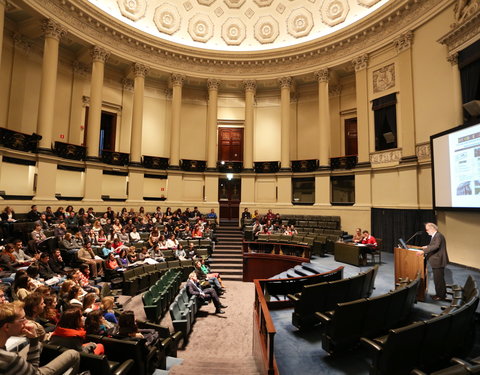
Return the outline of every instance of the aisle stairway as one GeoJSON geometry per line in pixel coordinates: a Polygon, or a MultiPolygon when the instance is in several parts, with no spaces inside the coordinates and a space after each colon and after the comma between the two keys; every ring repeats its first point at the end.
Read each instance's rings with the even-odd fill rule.
{"type": "Polygon", "coordinates": [[[221,222],[216,232],[217,234],[218,243],[213,254],[210,258],[210,267],[213,272],[218,272],[221,274],[222,280],[242,281],[243,268],[242,257],[242,233],[238,226],[238,222],[221,222]]]}
{"type": "Polygon", "coordinates": [[[194,374],[211,375],[227,374],[244,375],[259,375],[260,373],[255,364],[253,357],[247,357],[243,358],[224,356],[217,358],[209,358],[203,359],[200,355],[198,359],[183,362],[180,366],[173,367],[169,372],[170,375],[190,375],[194,374]]]}

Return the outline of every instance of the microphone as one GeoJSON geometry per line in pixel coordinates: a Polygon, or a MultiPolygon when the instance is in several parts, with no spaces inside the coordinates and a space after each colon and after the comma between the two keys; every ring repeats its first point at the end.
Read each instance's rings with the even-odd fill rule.
{"type": "Polygon", "coordinates": [[[422,234],[424,232],[422,231],[418,231],[412,235],[406,242],[408,244],[410,241],[411,240],[415,237],[422,234]]]}

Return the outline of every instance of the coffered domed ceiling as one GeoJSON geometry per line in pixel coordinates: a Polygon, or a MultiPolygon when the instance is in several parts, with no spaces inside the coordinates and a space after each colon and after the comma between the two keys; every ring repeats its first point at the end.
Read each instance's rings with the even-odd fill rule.
{"type": "Polygon", "coordinates": [[[265,50],[290,46],[313,40],[329,34],[356,22],[393,0],[168,0],[87,0],[92,4],[111,16],[133,27],[162,39],[184,45],[212,50],[235,51],[244,51],[265,50]]]}

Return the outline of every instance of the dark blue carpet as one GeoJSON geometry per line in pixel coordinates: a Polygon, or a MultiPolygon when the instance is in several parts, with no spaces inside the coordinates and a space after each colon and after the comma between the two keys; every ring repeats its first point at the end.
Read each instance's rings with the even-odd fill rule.
{"type": "MultiPolygon", "coordinates": [[[[369,371],[369,359],[364,349],[360,346],[353,348],[349,351],[340,355],[330,356],[321,348],[321,336],[319,326],[306,332],[301,332],[291,324],[292,309],[270,311],[277,331],[275,338],[275,354],[278,367],[282,375],[298,374],[307,375],[351,375],[367,375],[369,371]]],[[[373,296],[383,294],[394,288],[394,270],[393,253],[382,253],[382,264],[377,275],[373,296]]],[[[445,302],[434,302],[428,296],[425,303],[419,302],[415,305],[412,315],[412,321],[428,319],[432,313],[441,313],[441,305],[449,304],[445,302]]],[[[345,266],[344,277],[350,277],[370,267],[357,267],[337,262],[329,255],[323,258],[313,258],[312,263],[326,271],[334,269],[341,265],[345,266]]],[[[456,266],[450,264],[446,269],[445,275],[447,284],[464,284],[469,274],[474,276],[480,286],[480,273],[456,266]]],[[[480,356],[480,346],[479,333],[480,329],[477,321],[477,335],[476,344],[470,357],[480,356]]],[[[433,281],[429,283],[428,290],[429,295],[435,294],[433,281]]],[[[433,280],[431,269],[428,269],[428,280],[433,280]]]]}

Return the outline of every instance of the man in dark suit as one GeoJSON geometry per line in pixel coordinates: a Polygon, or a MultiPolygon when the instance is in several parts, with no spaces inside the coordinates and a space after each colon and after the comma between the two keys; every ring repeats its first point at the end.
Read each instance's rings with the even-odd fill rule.
{"type": "Polygon", "coordinates": [[[429,223],[425,223],[425,231],[431,236],[430,244],[422,247],[423,250],[426,255],[426,259],[429,261],[432,268],[436,294],[436,295],[431,298],[436,301],[443,300],[446,298],[446,287],[444,275],[444,270],[449,261],[447,251],[445,238],[438,230],[437,224],[429,223]]]}
{"type": "Polygon", "coordinates": [[[216,292],[213,288],[208,288],[202,289],[198,282],[197,274],[193,272],[189,275],[189,279],[186,284],[187,292],[189,296],[195,295],[200,302],[207,302],[212,299],[216,309],[214,314],[224,314],[222,308],[226,308],[228,306],[222,305],[216,292]]]}

